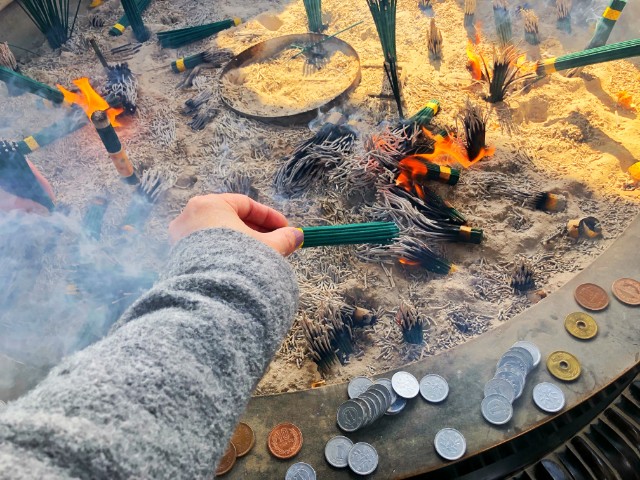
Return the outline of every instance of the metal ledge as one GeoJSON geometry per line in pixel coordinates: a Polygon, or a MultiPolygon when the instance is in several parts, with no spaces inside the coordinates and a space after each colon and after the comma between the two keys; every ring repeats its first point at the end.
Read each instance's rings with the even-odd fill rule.
{"type": "MultiPolygon", "coordinates": [[[[566,395],[567,406],[562,413],[589,399],[636,366],[640,359],[640,308],[623,305],[611,295],[610,304],[604,311],[591,313],[599,325],[598,337],[586,343],[573,338],[564,330],[564,319],[567,314],[580,310],[572,295],[578,285],[588,282],[599,284],[608,291],[615,280],[621,277],[640,278],[640,217],[637,217],[622,235],[588,267],[556,292],[507,323],[475,339],[434,357],[428,358],[403,368],[420,378],[427,373],[438,373],[449,381],[450,395],[441,406],[428,404],[420,398],[412,399],[401,414],[391,417],[384,417],[369,427],[347,436],[353,440],[370,442],[377,450],[380,460],[378,469],[367,478],[378,479],[406,478],[434,471],[446,466],[449,471],[454,464],[438,458],[433,446],[433,438],[438,430],[445,427],[454,427],[464,433],[467,443],[467,454],[458,462],[462,474],[474,465],[474,457],[550,421],[555,417],[543,413],[534,406],[531,397],[534,385],[542,381],[551,381],[560,385],[566,395]],[[516,340],[532,340],[542,350],[543,362],[529,377],[522,397],[514,403],[514,418],[502,428],[493,426],[484,421],[480,412],[484,384],[494,374],[496,361],[516,340]],[[582,374],[574,383],[563,383],[550,376],[544,364],[547,355],[556,350],[566,350],[577,356],[582,366],[582,374]]],[[[252,398],[243,419],[255,430],[257,440],[253,452],[239,460],[225,478],[284,478],[287,468],[295,462],[302,461],[312,465],[320,478],[359,478],[347,469],[338,470],[329,466],[323,457],[326,440],[342,433],[336,425],[337,406],[346,399],[346,385],[340,384],[313,390],[252,398]],[[296,423],[303,433],[304,444],[300,454],[288,461],[276,460],[268,452],[265,440],[272,427],[283,421],[296,423]]],[[[484,455],[480,466],[485,467],[491,456],[484,455]]],[[[381,376],[390,376],[393,371],[381,376]]]]}

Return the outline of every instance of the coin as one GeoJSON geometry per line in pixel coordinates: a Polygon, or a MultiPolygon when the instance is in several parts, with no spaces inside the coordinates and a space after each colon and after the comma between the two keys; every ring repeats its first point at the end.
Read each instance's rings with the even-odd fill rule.
{"type": "Polygon", "coordinates": [[[549,413],[555,413],[563,409],[565,405],[565,397],[561,389],[557,386],[548,382],[543,382],[536,385],[533,390],[533,399],[535,404],[542,410],[549,413]]]}
{"type": "Polygon", "coordinates": [[[382,396],[384,404],[384,411],[392,404],[392,396],[385,386],[375,384],[369,388],[369,391],[374,392],[382,396]]]}
{"type": "Polygon", "coordinates": [[[367,443],[363,442],[355,443],[348,454],[348,465],[353,472],[360,475],[367,475],[373,472],[377,468],[378,462],[378,454],[374,447],[367,443]]]}
{"type": "Polygon", "coordinates": [[[537,346],[531,342],[525,341],[517,341],[512,347],[519,347],[524,348],[529,351],[532,356],[534,363],[533,364],[534,368],[538,366],[541,360],[541,353],[537,346]]]}
{"type": "Polygon", "coordinates": [[[224,454],[221,458],[216,469],[215,474],[216,477],[221,476],[225,474],[231,470],[234,465],[236,461],[236,449],[234,443],[230,442],[224,454]]]}
{"type": "Polygon", "coordinates": [[[381,378],[374,381],[374,384],[379,384],[385,386],[389,391],[391,395],[392,399],[391,404],[395,403],[397,399],[397,395],[393,389],[392,384],[390,379],[386,378],[381,378]]]}
{"type": "Polygon", "coordinates": [[[615,281],[612,286],[612,291],[615,297],[622,302],[629,305],[636,306],[640,305],[640,282],[630,278],[622,278],[615,281]]]}
{"type": "Polygon", "coordinates": [[[389,408],[385,413],[387,415],[395,415],[402,411],[405,407],[407,403],[407,400],[401,397],[397,396],[395,401],[389,408]]]}
{"type": "Polygon", "coordinates": [[[235,445],[237,457],[241,457],[247,454],[255,444],[255,436],[253,431],[250,426],[245,423],[240,422],[237,427],[230,441],[235,445]]]}
{"type": "Polygon", "coordinates": [[[434,441],[436,452],[442,457],[447,460],[456,460],[462,457],[466,450],[466,442],[464,437],[458,430],[451,428],[444,428],[436,433],[434,441]]]}
{"type": "Polygon", "coordinates": [[[297,462],[289,467],[285,475],[285,480],[316,480],[316,473],[314,469],[308,464],[303,462],[297,462]]]}
{"type": "Polygon", "coordinates": [[[296,425],[289,423],[280,423],[272,429],[268,436],[268,449],[276,458],[285,459],[291,458],[297,454],[301,449],[303,441],[302,433],[296,425]]]}
{"type": "Polygon", "coordinates": [[[342,468],[348,466],[348,454],[354,443],[346,437],[342,436],[335,436],[326,443],[325,450],[325,458],[330,465],[337,468],[342,468]]]}
{"type": "Polygon", "coordinates": [[[517,346],[513,346],[508,350],[507,354],[516,355],[523,359],[527,364],[528,368],[527,369],[529,373],[533,369],[535,365],[535,361],[533,355],[525,348],[517,346]]]}
{"type": "Polygon", "coordinates": [[[561,351],[557,351],[550,354],[547,359],[547,368],[552,375],[561,380],[570,381],[577,379],[581,372],[580,364],[577,358],[568,352],[561,351]]]}
{"type": "Polygon", "coordinates": [[[401,371],[394,374],[391,379],[393,388],[396,394],[406,399],[410,399],[416,397],[420,390],[418,381],[410,372],[401,371]]]}
{"type": "Polygon", "coordinates": [[[358,403],[363,409],[365,416],[363,426],[368,424],[372,422],[374,418],[374,413],[373,408],[372,401],[363,397],[357,397],[353,399],[353,402],[358,403]]]}
{"type": "Polygon", "coordinates": [[[493,394],[484,398],[481,405],[482,414],[487,421],[495,425],[501,425],[507,423],[512,418],[513,410],[511,403],[503,396],[497,394],[493,394]]]}
{"type": "Polygon", "coordinates": [[[419,385],[420,393],[425,400],[434,403],[442,402],[448,396],[449,388],[447,381],[442,377],[436,374],[427,374],[420,380],[419,385]]]}
{"type": "Polygon", "coordinates": [[[574,297],[578,304],[589,310],[597,311],[605,309],[609,303],[609,299],[606,291],[597,285],[590,283],[586,283],[577,287],[574,293],[574,297]]]}
{"type": "Polygon", "coordinates": [[[338,425],[343,431],[352,432],[362,427],[365,422],[365,411],[361,405],[350,399],[349,401],[345,402],[339,406],[337,414],[337,421],[338,425]]]}
{"type": "Polygon", "coordinates": [[[564,325],[566,330],[573,336],[580,339],[590,339],[596,336],[598,329],[597,323],[595,321],[591,316],[583,312],[575,312],[570,314],[566,317],[564,325]]]}
{"type": "Polygon", "coordinates": [[[508,369],[508,366],[504,366],[496,371],[494,378],[500,378],[505,380],[509,382],[512,386],[515,394],[515,398],[519,398],[523,391],[525,382],[524,378],[520,374],[508,369]]]}
{"type": "Polygon", "coordinates": [[[352,399],[359,396],[367,390],[373,383],[368,377],[359,376],[354,378],[349,382],[347,390],[349,398],[352,399]]]}
{"type": "Polygon", "coordinates": [[[497,365],[497,370],[506,365],[509,365],[513,369],[518,371],[524,376],[526,376],[529,370],[528,365],[521,357],[515,354],[511,354],[507,353],[502,356],[499,361],[497,365]]]}
{"type": "Polygon", "coordinates": [[[493,378],[486,383],[484,389],[484,396],[486,397],[493,394],[498,394],[504,396],[510,403],[515,400],[516,394],[513,385],[506,380],[501,378],[493,378]]]}

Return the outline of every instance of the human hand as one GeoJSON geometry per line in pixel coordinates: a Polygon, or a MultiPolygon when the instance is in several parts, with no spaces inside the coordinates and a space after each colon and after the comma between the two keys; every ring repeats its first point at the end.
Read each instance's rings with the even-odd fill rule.
{"type": "Polygon", "coordinates": [[[229,228],[247,234],[271,247],[283,255],[288,255],[297,249],[303,241],[303,233],[296,228],[288,227],[288,223],[284,215],[271,208],[259,203],[244,195],[226,193],[197,196],[190,199],[182,213],[169,224],[169,236],[173,245],[181,239],[199,230],[214,228],[229,228]]]}
{"type": "MultiPolygon", "coordinates": [[[[0,188],[0,210],[5,211],[18,210],[30,213],[45,214],[49,213],[49,210],[44,206],[39,203],[32,200],[14,195],[5,191],[0,188]]],[[[35,177],[49,197],[55,202],[55,198],[53,190],[50,184],[32,163],[27,158],[27,162],[35,177]]]]}

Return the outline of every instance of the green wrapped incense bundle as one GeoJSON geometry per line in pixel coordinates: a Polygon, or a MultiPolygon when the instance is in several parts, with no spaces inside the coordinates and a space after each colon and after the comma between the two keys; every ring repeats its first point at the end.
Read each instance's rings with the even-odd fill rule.
{"type": "Polygon", "coordinates": [[[370,223],[336,225],[305,227],[299,228],[304,234],[304,241],[300,248],[337,245],[358,244],[388,244],[398,237],[399,230],[396,224],[392,222],[368,222],[370,223]]]}
{"type": "Polygon", "coordinates": [[[40,148],[44,147],[78,130],[89,123],[89,120],[85,113],[78,107],[74,106],[69,113],[63,119],[56,122],[34,134],[24,138],[23,140],[17,143],[17,150],[24,155],[29,154],[40,148]]]}
{"type": "MultiPolygon", "coordinates": [[[[118,20],[118,21],[109,31],[109,35],[114,36],[118,36],[122,35],[125,29],[130,26],[130,22],[126,13],[118,20]]],[[[145,11],[149,4],[150,4],[151,0],[138,0],[136,3],[138,12],[141,13],[145,11]]]]}
{"type": "Polygon", "coordinates": [[[17,3],[46,38],[51,48],[55,49],[59,48],[70,39],[74,31],[80,7],[80,0],[75,4],[75,11],[72,10],[74,5],[70,5],[70,0],[17,0],[17,3]]]}
{"type": "Polygon", "coordinates": [[[241,18],[234,18],[208,24],[161,32],[157,34],[160,43],[163,48],[177,48],[211,36],[221,31],[241,24],[241,18]]]}
{"type": "Polygon", "coordinates": [[[148,40],[150,36],[148,29],[144,25],[140,10],[135,0],[121,0],[122,6],[129,21],[135,37],[140,42],[144,42],[148,40]]]}
{"type": "Polygon", "coordinates": [[[405,123],[414,124],[420,127],[428,125],[436,114],[440,111],[440,104],[438,100],[432,99],[419,111],[408,119],[405,123]]]}
{"type": "Polygon", "coordinates": [[[396,182],[397,185],[414,184],[423,184],[425,180],[435,180],[450,185],[454,185],[458,183],[460,176],[460,169],[453,168],[445,165],[440,165],[429,161],[423,158],[422,154],[416,154],[404,158],[399,162],[398,167],[401,172],[396,182]]]}
{"type": "Polygon", "coordinates": [[[323,29],[321,14],[321,0],[303,0],[307,16],[308,22],[309,31],[316,33],[321,33],[323,29]]]}
{"type": "Polygon", "coordinates": [[[536,74],[542,76],[550,74],[557,71],[586,66],[638,56],[640,56],[640,39],[635,39],[594,48],[544,60],[538,62],[536,68],[536,74]]]}
{"type": "Polygon", "coordinates": [[[611,33],[622,11],[626,5],[626,0],[612,0],[610,4],[606,8],[603,13],[601,18],[598,21],[592,38],[586,48],[589,49],[602,46],[606,44],[611,33]]]}
{"type": "Polygon", "coordinates": [[[0,80],[11,86],[14,89],[18,89],[29,92],[56,103],[61,103],[65,100],[62,92],[57,89],[42,83],[6,67],[0,66],[0,80]]]}
{"type": "Polygon", "coordinates": [[[224,50],[217,51],[204,51],[194,55],[180,58],[171,63],[172,70],[176,73],[180,73],[193,68],[204,63],[210,64],[211,66],[216,68],[220,67],[229,60],[232,56],[231,52],[224,50]]]}
{"type": "Polygon", "coordinates": [[[51,198],[37,179],[26,159],[24,155],[19,152],[16,144],[2,141],[0,144],[0,188],[5,191],[16,196],[34,201],[42,205],[51,211],[54,209],[54,204],[51,198]]]}

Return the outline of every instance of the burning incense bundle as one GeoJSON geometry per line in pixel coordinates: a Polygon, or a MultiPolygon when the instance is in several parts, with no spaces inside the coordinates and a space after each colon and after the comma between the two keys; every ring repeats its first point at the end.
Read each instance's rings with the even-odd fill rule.
{"type": "Polygon", "coordinates": [[[36,81],[11,69],[1,66],[0,67],[0,81],[4,82],[13,89],[17,89],[29,92],[55,103],[61,103],[65,100],[63,94],[58,90],[45,84],[36,81]]]}
{"type": "MultiPolygon", "coordinates": [[[[125,29],[130,25],[130,21],[126,13],[118,20],[118,21],[109,31],[110,36],[118,36],[122,35],[125,29]]],[[[140,14],[145,11],[149,4],[150,4],[151,0],[137,0],[136,4],[137,6],[137,10],[140,14]]]]}
{"type": "Polygon", "coordinates": [[[597,64],[636,56],[640,56],[640,39],[635,39],[594,48],[544,60],[538,62],[536,66],[536,71],[537,75],[541,76],[552,73],[557,71],[597,64]]]}
{"type": "Polygon", "coordinates": [[[556,9],[557,23],[556,25],[558,29],[566,32],[567,33],[571,33],[570,11],[572,6],[572,0],[556,0],[556,9]]]}
{"type": "Polygon", "coordinates": [[[104,90],[104,92],[107,97],[107,102],[111,105],[121,105],[128,114],[135,114],[137,107],[137,94],[138,81],[126,62],[107,67],[107,81],[104,90]]]}
{"type": "Polygon", "coordinates": [[[534,11],[529,9],[522,10],[522,14],[524,25],[524,35],[525,41],[531,45],[537,45],[540,43],[539,36],[539,29],[538,27],[539,23],[538,18],[534,11]]]}
{"type": "Polygon", "coordinates": [[[157,34],[159,40],[162,47],[167,48],[177,48],[211,36],[223,30],[239,25],[241,22],[240,18],[234,18],[208,24],[161,32],[157,34]]]}
{"type": "Polygon", "coordinates": [[[321,0],[303,0],[307,16],[308,22],[309,31],[316,33],[321,33],[324,28],[322,21],[322,17],[321,0]]]}
{"type": "Polygon", "coordinates": [[[485,114],[481,107],[472,103],[467,99],[461,120],[464,128],[464,145],[466,149],[468,158],[470,159],[469,166],[478,161],[485,156],[493,155],[495,148],[486,146],[486,131],[489,114],[488,110],[485,114]]]}
{"type": "Polygon", "coordinates": [[[26,155],[42,147],[44,147],[69,134],[81,128],[89,123],[87,116],[80,108],[74,106],[64,119],[58,121],[34,134],[27,137],[17,143],[17,149],[21,154],[26,155]]]}
{"type": "Polygon", "coordinates": [[[172,70],[176,73],[180,73],[205,63],[215,68],[218,68],[222,66],[232,58],[232,53],[227,50],[213,50],[211,51],[204,51],[194,55],[180,58],[171,63],[172,70]]]}
{"type": "Polygon", "coordinates": [[[121,4],[130,23],[136,39],[140,42],[144,42],[150,38],[150,33],[144,25],[140,10],[135,0],[121,0],[121,4]]]}
{"type": "Polygon", "coordinates": [[[523,259],[517,262],[512,273],[510,285],[516,292],[523,293],[535,288],[535,283],[532,265],[525,260],[523,259]]]}
{"type": "Polygon", "coordinates": [[[45,207],[51,212],[54,208],[54,204],[51,198],[37,179],[30,167],[26,159],[18,150],[16,144],[4,141],[0,141],[0,188],[8,193],[37,202],[45,207]]]}
{"type": "Polygon", "coordinates": [[[518,81],[519,83],[532,75],[522,72],[518,64],[518,53],[516,49],[513,45],[508,45],[493,54],[493,63],[490,70],[483,57],[481,57],[483,66],[483,81],[488,82],[489,93],[486,97],[487,101],[493,103],[502,102],[518,81]]]}
{"type": "Polygon", "coordinates": [[[511,42],[512,38],[512,31],[510,13],[509,13],[507,0],[493,0],[494,21],[499,42],[502,46],[505,46],[511,42]]]}
{"type": "Polygon", "coordinates": [[[410,305],[403,302],[396,313],[395,319],[397,324],[400,326],[404,341],[408,343],[418,345],[424,343],[423,334],[424,318],[410,305]]]}
{"type": "Polygon", "coordinates": [[[442,48],[443,40],[442,35],[440,31],[437,27],[435,22],[435,18],[431,18],[429,32],[427,42],[427,46],[432,60],[438,60],[442,59],[442,48]]]}
{"type": "Polygon", "coordinates": [[[455,185],[459,180],[460,174],[460,170],[449,166],[436,164],[428,161],[423,158],[424,154],[416,154],[404,158],[399,162],[398,167],[401,172],[397,180],[397,185],[402,185],[407,184],[412,185],[416,184],[423,185],[426,180],[434,180],[451,185],[455,185]]]}
{"type": "Polygon", "coordinates": [[[592,38],[586,48],[589,49],[602,46],[606,44],[611,33],[619,17],[627,2],[626,0],[612,0],[605,9],[601,17],[598,21],[592,38]]]}
{"type": "Polygon", "coordinates": [[[419,111],[404,122],[408,124],[414,124],[420,127],[423,127],[431,123],[431,121],[435,115],[439,112],[440,108],[440,104],[438,100],[432,99],[419,111]]]}
{"type": "Polygon", "coordinates": [[[445,258],[433,251],[427,244],[420,240],[410,237],[402,236],[399,240],[390,245],[377,247],[370,249],[366,252],[359,254],[360,258],[370,261],[383,261],[397,259],[400,264],[410,267],[419,267],[431,272],[444,275],[455,272],[457,268],[445,258]]]}
{"type": "Polygon", "coordinates": [[[476,0],[464,0],[464,27],[468,29],[474,27],[474,19],[476,7],[476,0]]]}
{"type": "Polygon", "coordinates": [[[393,92],[394,98],[396,102],[400,118],[404,117],[402,108],[401,89],[398,73],[396,46],[396,14],[397,0],[367,0],[379,37],[385,61],[384,64],[385,73],[393,92]]]}
{"type": "Polygon", "coordinates": [[[385,244],[389,243],[398,236],[399,230],[396,224],[392,222],[370,222],[368,223],[305,227],[299,228],[304,234],[304,241],[300,248],[307,248],[321,246],[364,244],[368,243],[375,244],[385,244]]]}
{"type": "Polygon", "coordinates": [[[297,146],[293,153],[279,169],[276,174],[274,181],[277,192],[293,195],[298,195],[322,178],[323,174],[339,165],[343,160],[345,155],[351,152],[356,136],[351,128],[339,124],[341,120],[336,120],[336,123],[328,122],[310,139],[297,146]]]}
{"type": "Polygon", "coordinates": [[[398,186],[389,186],[383,193],[383,194],[397,197],[401,198],[407,201],[418,211],[426,217],[434,220],[449,223],[455,225],[465,225],[467,221],[465,217],[451,205],[430,189],[426,188],[421,188],[419,197],[404,189],[398,186]]]}
{"type": "Polygon", "coordinates": [[[80,0],[78,0],[73,16],[70,18],[70,9],[69,0],[17,0],[19,5],[37,27],[45,36],[52,49],[59,48],[72,36],[74,29],[80,6],[80,0]]]}
{"type": "Polygon", "coordinates": [[[106,111],[98,110],[91,115],[91,120],[95,127],[117,171],[126,182],[130,184],[138,184],[139,181],[135,173],[134,168],[115,131],[109,120],[106,111]]]}
{"type": "Polygon", "coordinates": [[[628,172],[629,174],[635,182],[640,182],[640,161],[633,164],[628,168],[628,172]]]}
{"type": "Polygon", "coordinates": [[[342,364],[346,364],[348,357],[353,351],[353,335],[351,325],[346,325],[338,310],[337,315],[333,311],[328,322],[325,318],[323,322],[309,320],[305,315],[302,320],[301,324],[311,357],[316,364],[321,375],[324,376],[328,373],[337,360],[342,364]]]}

